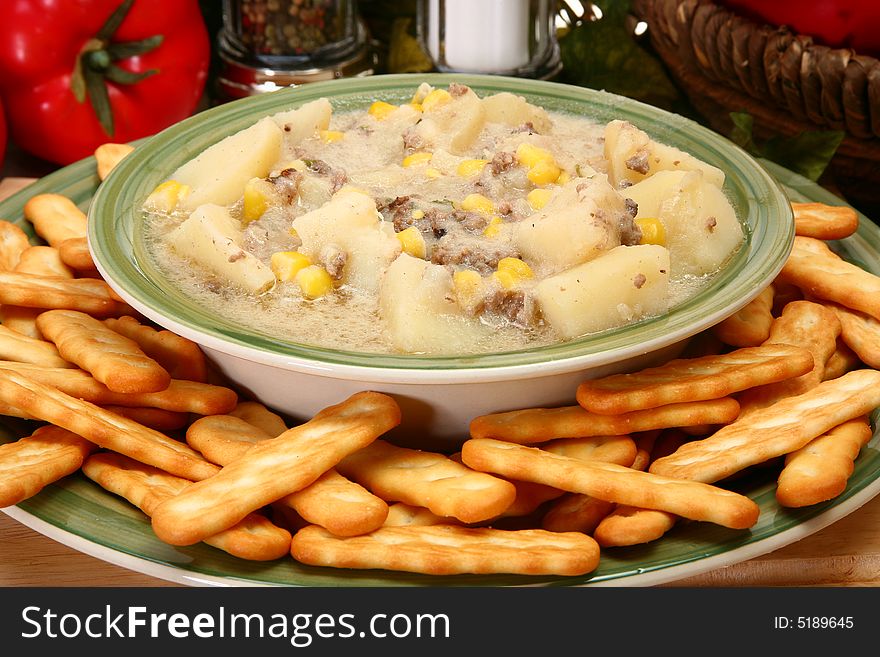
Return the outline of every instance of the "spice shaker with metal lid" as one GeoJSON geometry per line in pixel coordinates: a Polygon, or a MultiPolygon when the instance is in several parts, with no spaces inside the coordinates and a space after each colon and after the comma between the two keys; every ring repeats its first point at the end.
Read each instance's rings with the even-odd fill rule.
{"type": "Polygon", "coordinates": [[[218,54],[220,61],[218,84],[220,94],[228,99],[247,96],[287,86],[322,80],[372,74],[375,66],[375,56],[370,46],[366,28],[359,16],[355,0],[223,0],[223,25],[219,35],[218,54]]]}

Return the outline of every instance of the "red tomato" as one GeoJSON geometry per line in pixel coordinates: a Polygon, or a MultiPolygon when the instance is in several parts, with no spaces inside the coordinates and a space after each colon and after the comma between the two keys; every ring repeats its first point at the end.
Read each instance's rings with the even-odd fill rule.
{"type": "Polygon", "coordinates": [[[210,44],[197,0],[130,0],[5,0],[0,18],[0,89],[6,102],[10,133],[18,146],[38,156],[63,165],[91,155],[96,147],[105,142],[126,142],[153,134],[193,113],[203,92],[209,66],[210,44]],[[108,103],[102,124],[96,111],[102,85],[108,103]],[[72,86],[78,78],[82,93],[91,79],[93,88],[79,101],[72,86]],[[123,20],[117,26],[107,24],[112,15],[123,20]],[[106,26],[107,38],[96,39],[106,26]],[[133,79],[150,71],[143,79],[133,79]],[[137,44],[152,37],[150,42],[137,44]]]}
{"type": "Polygon", "coordinates": [[[5,157],[5,152],[7,137],[7,132],[4,112],[2,103],[0,103],[0,166],[3,162],[5,157]]]}
{"type": "Polygon", "coordinates": [[[860,54],[880,56],[880,2],[876,0],[831,0],[807,2],[800,0],[723,0],[723,4],[742,15],[777,26],[786,25],[796,33],[817,37],[818,42],[833,47],[850,47],[860,54]]]}

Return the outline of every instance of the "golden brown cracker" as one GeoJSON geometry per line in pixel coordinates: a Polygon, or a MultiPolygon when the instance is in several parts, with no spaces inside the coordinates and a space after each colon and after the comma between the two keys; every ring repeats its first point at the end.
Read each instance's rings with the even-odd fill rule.
{"type": "Polygon", "coordinates": [[[832,251],[825,242],[811,238],[796,236],[792,252],[778,277],[781,281],[795,284],[808,295],[824,300],[831,301],[880,319],[880,277],[842,259],[832,251]]]}
{"type": "Polygon", "coordinates": [[[58,246],[59,255],[64,264],[78,272],[94,272],[96,268],[90,252],[86,237],[75,237],[63,241],[58,246]]]}
{"type": "Polygon", "coordinates": [[[58,427],[47,425],[39,428],[31,435],[10,443],[0,444],[0,507],[12,506],[37,494],[47,485],[79,470],[85,458],[94,448],[93,444],[77,435],[58,427]]]}
{"type": "Polygon", "coordinates": [[[305,424],[290,429],[276,438],[258,443],[250,448],[246,454],[225,466],[216,476],[197,483],[176,497],[165,501],[156,511],[153,518],[153,527],[160,539],[174,545],[189,545],[219,532],[238,522],[249,513],[311,484],[349,454],[364,447],[400,422],[400,408],[391,397],[379,393],[365,392],[354,395],[345,401],[327,409],[305,424]]]}
{"type": "Polygon", "coordinates": [[[732,397],[705,401],[679,403],[618,415],[602,415],[590,412],[578,406],[524,409],[480,416],[471,421],[470,434],[473,438],[497,438],[521,444],[536,444],[559,438],[572,438],[607,435],[622,435],[664,428],[702,424],[723,424],[732,421],[739,413],[739,404],[732,397]]]}
{"type": "Polygon", "coordinates": [[[455,524],[455,520],[447,517],[442,517],[435,514],[423,507],[417,507],[400,502],[396,502],[388,506],[388,512],[383,526],[401,527],[408,526],[422,526],[445,525],[455,524]]]}
{"type": "Polygon", "coordinates": [[[0,270],[7,271],[13,271],[17,266],[20,260],[21,254],[31,246],[28,236],[20,227],[13,223],[4,220],[0,220],[0,270]]]}
{"type": "Polygon", "coordinates": [[[109,142],[100,145],[95,149],[94,154],[96,162],[96,168],[99,179],[103,181],[120,161],[134,150],[134,147],[128,144],[116,143],[109,142]]]}
{"type": "Polygon", "coordinates": [[[19,306],[4,305],[0,305],[0,323],[8,329],[22,335],[38,340],[44,340],[36,326],[36,317],[44,311],[43,309],[27,308],[19,306]]]}
{"type": "Polygon", "coordinates": [[[823,240],[831,240],[842,239],[855,233],[859,225],[858,215],[853,208],[846,206],[834,206],[817,202],[791,202],[794,215],[796,235],[823,240]]]}
{"type": "Polygon", "coordinates": [[[768,339],[773,318],[772,312],[775,293],[774,285],[770,284],[760,293],[755,298],[734,314],[712,327],[711,331],[721,339],[725,344],[735,347],[754,347],[760,345],[768,339]]]}
{"type": "Polygon", "coordinates": [[[92,374],[95,379],[106,385],[109,390],[120,393],[142,393],[157,392],[167,389],[171,381],[171,376],[162,366],[143,352],[137,343],[113,331],[99,320],[80,312],[65,310],[50,310],[37,317],[37,325],[41,333],[55,344],[62,356],[92,374]]]}
{"type": "Polygon", "coordinates": [[[49,245],[57,248],[64,240],[77,237],[87,237],[87,216],[68,198],[59,194],[47,193],[33,196],[26,203],[24,207],[24,217],[32,223],[37,234],[45,240],[49,245]]]}
{"type": "Polygon", "coordinates": [[[813,367],[813,358],[808,350],[791,345],[770,343],[757,347],[743,348],[724,354],[693,359],[678,359],[661,366],[645,369],[635,373],[614,375],[581,383],[577,390],[577,402],[589,412],[612,415],[659,407],[667,404],[717,399],[754,386],[767,384],[802,375],[813,367]]]}
{"type": "Polygon", "coordinates": [[[0,272],[0,303],[4,304],[47,309],[62,309],[77,310],[98,317],[106,317],[130,314],[131,308],[117,297],[103,280],[88,278],[71,279],[53,278],[15,272],[0,272]]]}
{"type": "Polygon", "coordinates": [[[843,423],[786,456],[784,467],[779,477],[776,498],[783,507],[803,507],[833,499],[844,491],[854,468],[854,462],[861,450],[870,440],[873,434],[868,417],[862,417],[843,423]]]}
{"type": "MultiPolygon", "coordinates": [[[[190,486],[192,482],[119,455],[111,453],[100,453],[89,458],[83,466],[84,474],[107,490],[126,499],[150,516],[163,501],[178,494],[190,486]]],[[[239,524],[205,539],[206,543],[240,558],[257,561],[266,561],[281,558],[289,552],[291,536],[289,532],[277,526],[261,515],[255,513],[247,515],[239,524]]]]}
{"type": "Polygon", "coordinates": [[[863,365],[858,355],[839,337],[835,351],[829,358],[825,365],[824,380],[834,379],[850,371],[861,368],[863,365]]]}
{"type": "Polygon", "coordinates": [[[600,521],[593,533],[593,537],[601,547],[629,546],[646,543],[660,538],[676,524],[678,516],[664,511],[620,505],[600,521]]]}
{"type": "Polygon", "coordinates": [[[831,429],[851,419],[864,415],[880,405],[880,372],[872,370],[855,370],[835,379],[821,383],[816,387],[798,396],[785,398],[768,407],[758,410],[724,427],[708,438],[683,444],[674,454],[656,461],[650,466],[650,472],[666,476],[706,482],[718,481],[748,467],[794,451],[831,429]]]}
{"type": "Polygon", "coordinates": [[[650,464],[654,447],[662,432],[660,429],[637,433],[634,437],[637,449],[636,456],[633,462],[629,467],[642,471],[646,470],[650,464]]]}
{"type": "Polygon", "coordinates": [[[291,553],[294,559],[306,564],[339,568],[381,569],[438,575],[508,573],[535,575],[544,574],[567,575],[582,575],[594,571],[599,561],[599,550],[594,540],[580,533],[556,533],[539,530],[506,531],[488,528],[474,528],[446,525],[423,526],[384,527],[368,535],[348,538],[338,538],[318,527],[312,526],[299,530],[292,540],[291,553]]]}
{"type": "Polygon", "coordinates": [[[181,429],[189,423],[190,417],[188,413],[169,411],[163,409],[147,407],[129,407],[113,405],[104,405],[105,410],[128,418],[138,423],[161,432],[169,432],[181,429]]]}
{"type": "Polygon", "coordinates": [[[14,271],[18,273],[31,274],[39,276],[70,279],[74,278],[74,272],[62,261],[59,250],[50,246],[38,245],[29,247],[21,255],[19,262],[14,271]]]}
{"type": "Polygon", "coordinates": [[[106,325],[114,331],[136,342],[144,353],[158,362],[176,379],[204,383],[208,381],[206,359],[199,346],[190,340],[167,330],[158,330],[142,323],[132,316],[124,316],[116,318],[109,318],[105,320],[106,325]]]}
{"type": "Polygon", "coordinates": [[[613,464],[591,461],[582,461],[554,454],[538,449],[492,439],[470,439],[462,447],[462,457],[465,463],[474,469],[524,481],[532,481],[571,492],[579,493],[621,504],[665,511],[691,519],[712,522],[729,528],[744,529],[752,526],[757,521],[759,510],[756,504],[747,497],[704,483],[671,478],[634,470],[613,464]]]}
{"type": "Polygon", "coordinates": [[[612,512],[616,505],[612,502],[577,493],[568,493],[556,501],[542,518],[542,528],[549,531],[560,532],[574,531],[592,534],[602,519],[612,512]]]}
{"type": "Polygon", "coordinates": [[[234,410],[230,411],[229,415],[240,418],[252,425],[258,427],[271,437],[275,437],[288,429],[282,417],[275,413],[259,402],[250,401],[240,401],[234,410]]]}
{"type": "Polygon", "coordinates": [[[133,407],[152,407],[170,411],[208,415],[227,413],[233,409],[237,402],[237,395],[231,388],[182,380],[173,380],[165,390],[153,393],[119,393],[111,391],[103,384],[93,378],[90,374],[78,369],[45,368],[40,366],[0,360],[0,370],[10,370],[22,373],[30,378],[58,389],[67,394],[101,406],[114,405],[133,407]]]}
{"type": "Polygon", "coordinates": [[[629,435],[613,435],[611,436],[594,436],[579,438],[560,439],[548,442],[542,445],[542,449],[560,455],[583,460],[593,460],[618,464],[629,468],[635,460],[638,449],[634,440],[629,435]]]}
{"type": "Polygon", "coordinates": [[[4,359],[49,367],[64,368],[70,368],[74,366],[62,357],[55,346],[50,342],[25,335],[10,329],[4,325],[0,325],[0,358],[4,359]]]}
{"type": "Polygon", "coordinates": [[[117,452],[187,479],[196,480],[212,476],[218,472],[218,467],[206,461],[196,452],[186,445],[167,436],[95,405],[70,396],[57,389],[38,382],[12,370],[0,370],[0,400],[36,418],[66,429],[100,446],[117,452]]]}
{"type": "Polygon", "coordinates": [[[825,364],[837,348],[837,340],[841,330],[841,324],[833,311],[820,304],[802,300],[789,303],[779,318],[774,321],[766,344],[785,344],[805,348],[811,353],[814,365],[811,370],[799,376],[766,385],[756,386],[741,393],[738,397],[741,407],[741,416],[767,406],[784,397],[796,396],[813,388],[824,380],[825,364]]]}
{"type": "Polygon", "coordinates": [[[865,364],[876,369],[880,369],[880,320],[855,310],[836,304],[829,304],[840,322],[841,328],[841,337],[843,341],[858,357],[865,364]]]}
{"type": "Polygon", "coordinates": [[[471,469],[441,454],[399,447],[382,440],[378,440],[345,458],[337,467],[342,474],[359,483],[375,494],[389,502],[401,501],[413,505],[427,508],[437,515],[454,517],[466,523],[481,522],[500,515],[512,504],[516,496],[515,487],[509,482],[471,469]]]}

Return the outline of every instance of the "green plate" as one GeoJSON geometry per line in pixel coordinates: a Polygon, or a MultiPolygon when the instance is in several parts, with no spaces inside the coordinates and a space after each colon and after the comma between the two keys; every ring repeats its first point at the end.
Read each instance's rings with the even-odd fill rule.
{"type": "MultiPolygon", "coordinates": [[[[758,556],[803,538],[844,517],[880,492],[880,433],[876,433],[857,460],[846,491],[832,501],[800,510],[782,509],[774,499],[775,481],[770,471],[754,474],[738,482],[736,488],[756,501],[761,510],[760,521],[749,531],[733,531],[706,523],[682,522],[660,540],[644,546],[604,550],[598,570],[586,577],[471,576],[435,577],[375,571],[338,570],[304,566],[288,558],[269,563],[248,563],[204,544],[183,548],[169,546],[155,538],[147,517],[123,500],[108,493],[78,473],[44,489],[39,495],[4,511],[13,518],[52,539],[107,562],[162,579],[193,585],[403,586],[609,585],[620,586],[641,586],[658,584],[691,576],[758,556]]],[[[85,211],[98,185],[94,160],[89,158],[49,175],[1,203],[0,214],[29,230],[22,218],[23,204],[33,194],[51,192],[69,196],[85,211]]],[[[858,234],[832,245],[844,257],[880,275],[880,230],[862,215],[858,234]]],[[[811,182],[771,163],[762,164],[782,184],[792,200],[841,204],[840,200],[811,182]]],[[[0,440],[8,441],[31,432],[35,424],[2,417],[0,440]]]]}

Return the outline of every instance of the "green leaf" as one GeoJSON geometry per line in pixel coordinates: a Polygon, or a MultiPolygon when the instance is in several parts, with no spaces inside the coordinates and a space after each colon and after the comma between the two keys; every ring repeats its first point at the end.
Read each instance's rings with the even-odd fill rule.
{"type": "Polygon", "coordinates": [[[130,10],[134,0],[124,0],[114,11],[108,18],[97,34],[95,38],[107,42],[115,33],[119,28],[130,10]]]}
{"type": "Polygon", "coordinates": [[[109,80],[115,83],[128,85],[137,83],[146,78],[159,72],[158,69],[151,69],[147,71],[139,73],[134,73],[123,69],[115,65],[110,65],[104,73],[105,77],[109,80]]]}
{"type": "Polygon", "coordinates": [[[730,112],[729,115],[733,124],[733,128],[730,137],[732,141],[744,149],[753,154],[761,156],[762,154],[753,139],[753,129],[754,119],[751,114],[743,112],[730,112]]]}
{"type": "Polygon", "coordinates": [[[112,110],[104,78],[102,74],[86,67],[83,67],[83,75],[90,103],[95,112],[99,122],[107,135],[112,137],[114,133],[114,124],[112,110]]]}
{"type": "Polygon", "coordinates": [[[764,147],[764,156],[773,161],[814,181],[818,180],[827,167],[845,136],[845,131],[806,131],[796,136],[788,138],[782,137],[774,137],[767,140],[764,147]]]}
{"type": "Polygon", "coordinates": [[[586,20],[571,26],[559,39],[563,70],[560,76],[560,81],[587,87],[604,90],[670,109],[676,108],[682,101],[680,94],[669,78],[660,60],[639,45],[626,26],[630,7],[630,0],[605,0],[593,3],[601,8],[603,16],[600,20],[586,20]]]}
{"type": "Polygon", "coordinates": [[[155,35],[148,38],[136,41],[113,43],[107,46],[106,50],[112,60],[118,60],[144,54],[158,47],[163,42],[163,35],[155,35]]]}

